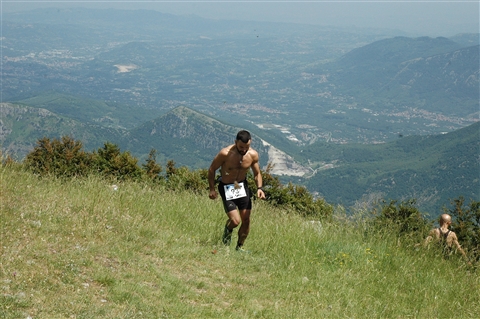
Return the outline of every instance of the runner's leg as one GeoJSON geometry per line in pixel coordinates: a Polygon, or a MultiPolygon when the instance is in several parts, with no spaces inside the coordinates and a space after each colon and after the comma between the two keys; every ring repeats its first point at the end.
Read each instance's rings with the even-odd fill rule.
{"type": "Polygon", "coordinates": [[[231,242],[231,238],[234,227],[235,228],[238,226],[241,220],[240,214],[238,213],[237,209],[236,209],[227,213],[228,219],[226,223],[222,239],[223,244],[228,246],[231,242]]]}
{"type": "Polygon", "coordinates": [[[250,217],[251,209],[244,209],[239,212],[239,217],[241,217],[241,224],[240,228],[238,232],[238,239],[237,248],[242,247],[246,239],[248,236],[250,228],[250,217]]]}

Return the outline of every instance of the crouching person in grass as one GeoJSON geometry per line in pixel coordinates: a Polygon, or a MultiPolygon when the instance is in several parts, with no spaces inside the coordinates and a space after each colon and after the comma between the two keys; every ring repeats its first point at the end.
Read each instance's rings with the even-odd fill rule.
{"type": "Polygon", "coordinates": [[[424,246],[428,246],[429,243],[433,241],[437,242],[441,247],[445,256],[450,256],[456,249],[460,252],[468,263],[471,264],[468,260],[468,258],[465,252],[462,248],[455,233],[449,229],[452,222],[451,216],[448,214],[443,214],[440,216],[439,223],[440,227],[432,229],[427,237],[424,242],[424,246]]]}
{"type": "Polygon", "coordinates": [[[257,197],[261,199],[265,199],[265,194],[262,188],[263,181],[259,165],[259,156],[256,150],[250,148],[251,140],[251,136],[248,131],[242,130],[237,133],[235,143],[224,148],[216,155],[212,162],[208,171],[209,195],[209,199],[216,199],[218,196],[215,186],[215,177],[216,171],[220,168],[221,176],[219,180],[218,190],[222,199],[224,208],[228,218],[223,233],[222,241],[226,246],[230,245],[233,229],[241,224],[238,233],[237,251],[243,251],[243,245],[249,233],[250,227],[250,216],[252,204],[249,187],[246,177],[248,170],[252,169],[257,189],[257,197]]]}

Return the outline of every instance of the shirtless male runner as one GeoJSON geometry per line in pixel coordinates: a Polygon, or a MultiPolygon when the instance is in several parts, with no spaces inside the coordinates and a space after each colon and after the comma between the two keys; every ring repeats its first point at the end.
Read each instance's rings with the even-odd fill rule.
{"type": "Polygon", "coordinates": [[[220,193],[228,219],[226,223],[222,239],[223,244],[230,246],[233,229],[241,224],[238,234],[238,239],[236,250],[243,251],[242,247],[249,233],[250,227],[250,215],[252,207],[250,192],[246,178],[247,172],[251,167],[253,172],[255,181],[257,188],[257,197],[261,199],[265,199],[265,194],[262,188],[263,182],[259,164],[259,156],[256,150],[250,148],[251,142],[251,136],[248,131],[242,130],[237,133],[235,143],[224,148],[215,156],[208,170],[209,194],[209,199],[216,199],[218,195],[215,185],[215,177],[216,171],[220,168],[221,176],[219,179],[218,192],[220,193]]]}

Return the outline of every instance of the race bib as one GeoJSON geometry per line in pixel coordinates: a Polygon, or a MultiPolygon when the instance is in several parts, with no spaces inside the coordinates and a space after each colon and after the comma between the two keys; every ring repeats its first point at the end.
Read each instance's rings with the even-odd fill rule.
{"type": "Polygon", "coordinates": [[[231,200],[239,198],[246,197],[247,196],[243,181],[242,183],[238,183],[238,185],[236,188],[234,184],[230,184],[224,185],[224,188],[226,200],[231,200]]]}

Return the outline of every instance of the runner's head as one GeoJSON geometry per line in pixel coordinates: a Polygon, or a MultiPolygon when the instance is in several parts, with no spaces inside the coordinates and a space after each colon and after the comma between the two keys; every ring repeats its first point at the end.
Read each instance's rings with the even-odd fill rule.
{"type": "Polygon", "coordinates": [[[451,223],[451,216],[448,214],[442,214],[439,221],[440,225],[441,226],[445,224],[450,225],[451,223]]]}
{"type": "Polygon", "coordinates": [[[251,140],[251,135],[248,131],[244,130],[242,130],[238,132],[236,137],[236,141],[242,141],[244,143],[249,143],[247,142],[251,140]]]}
{"type": "Polygon", "coordinates": [[[248,151],[250,147],[251,141],[251,136],[249,132],[245,130],[242,130],[238,132],[236,137],[235,144],[237,150],[242,156],[246,154],[248,151]]]}

